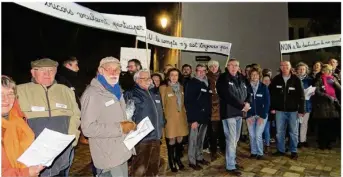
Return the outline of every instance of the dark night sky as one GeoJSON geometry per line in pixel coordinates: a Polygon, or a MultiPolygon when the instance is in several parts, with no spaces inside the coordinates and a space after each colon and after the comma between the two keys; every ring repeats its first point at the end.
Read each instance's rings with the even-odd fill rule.
{"type": "MultiPolygon", "coordinates": [[[[62,61],[65,56],[72,55],[76,56],[80,61],[81,73],[94,76],[98,62],[102,57],[109,56],[119,57],[120,47],[133,47],[135,42],[135,37],[131,35],[121,34],[83,26],[64,21],[26,8],[13,3],[2,3],[2,74],[7,74],[13,77],[19,83],[26,82],[30,77],[29,71],[30,67],[30,61],[44,57],[49,57],[58,61],[62,61]]],[[[174,3],[79,3],[80,5],[85,6],[93,10],[104,13],[145,16],[147,21],[147,27],[152,30],[159,32],[156,23],[156,15],[162,11],[169,11],[174,3]]],[[[340,3],[289,3],[289,18],[299,17],[308,18],[321,16],[327,18],[340,18],[341,7],[340,3]]]]}

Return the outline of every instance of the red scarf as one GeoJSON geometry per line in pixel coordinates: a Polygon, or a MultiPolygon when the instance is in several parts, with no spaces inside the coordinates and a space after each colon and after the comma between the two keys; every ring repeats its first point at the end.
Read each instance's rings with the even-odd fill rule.
{"type": "Polygon", "coordinates": [[[327,80],[330,79],[334,80],[334,77],[330,75],[326,75],[324,74],[320,77],[322,77],[322,80],[325,87],[325,90],[326,94],[332,97],[336,98],[335,90],[333,84],[332,85],[327,83],[327,80]]]}

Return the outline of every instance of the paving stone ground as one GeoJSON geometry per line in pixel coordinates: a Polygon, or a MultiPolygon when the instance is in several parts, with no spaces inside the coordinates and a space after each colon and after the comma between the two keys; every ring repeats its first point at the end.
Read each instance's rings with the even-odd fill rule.
{"type": "MultiPolygon", "coordinates": [[[[270,155],[266,155],[266,160],[249,159],[250,156],[248,143],[239,143],[237,151],[237,162],[244,167],[243,174],[242,176],[252,177],[271,176],[295,177],[310,176],[323,176],[327,177],[330,176],[335,177],[341,176],[341,153],[340,142],[335,143],[333,150],[321,150],[316,148],[315,140],[312,136],[310,143],[310,148],[305,148],[299,149],[299,157],[296,161],[289,158],[290,154],[289,153],[284,157],[275,157],[270,155]]],[[[199,171],[195,171],[189,168],[188,165],[186,150],[184,152],[184,156],[182,160],[186,168],[184,171],[180,171],[176,173],[171,172],[168,168],[167,161],[167,150],[164,141],[161,148],[161,155],[163,164],[160,170],[160,176],[207,176],[205,177],[214,176],[223,177],[229,176],[225,170],[225,158],[223,154],[220,154],[219,158],[208,166],[203,166],[203,170],[199,171]]],[[[88,145],[80,145],[77,146],[75,157],[70,174],[72,176],[92,176],[90,163],[91,159],[88,145]]],[[[204,153],[206,161],[210,158],[209,154],[204,153]]],[[[272,152],[275,152],[275,145],[272,144],[272,152]]]]}

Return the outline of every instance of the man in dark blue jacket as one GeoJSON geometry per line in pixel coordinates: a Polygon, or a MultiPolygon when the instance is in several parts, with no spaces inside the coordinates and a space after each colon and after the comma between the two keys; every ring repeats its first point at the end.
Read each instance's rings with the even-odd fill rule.
{"type": "Polygon", "coordinates": [[[236,151],[237,143],[239,139],[241,130],[243,113],[243,112],[247,113],[250,108],[250,96],[247,92],[247,87],[246,82],[243,76],[238,73],[239,65],[239,61],[235,59],[230,59],[227,65],[228,72],[223,73],[218,79],[216,87],[219,96],[222,101],[220,102],[223,104],[221,112],[221,116],[223,124],[224,132],[226,139],[226,170],[232,175],[237,176],[241,176],[241,171],[237,171],[243,168],[237,164],[235,159],[236,157],[236,151]]]}
{"type": "Polygon", "coordinates": [[[206,67],[199,63],[196,67],[196,76],[189,81],[185,89],[185,106],[187,115],[187,119],[190,126],[189,143],[188,150],[189,166],[195,170],[199,170],[202,168],[198,164],[207,165],[210,163],[205,161],[202,154],[203,146],[204,141],[207,130],[207,126],[210,120],[211,114],[211,91],[209,82],[206,75],[206,67]]]}
{"type": "Polygon", "coordinates": [[[150,76],[150,72],[147,70],[140,70],[134,74],[133,78],[136,84],[133,88],[125,92],[125,97],[126,101],[130,100],[134,100],[135,110],[131,120],[138,124],[146,117],[150,117],[149,118],[154,128],[155,129],[142,139],[135,147],[136,153],[137,155],[133,157],[132,162],[132,176],[157,176],[159,171],[160,151],[160,139],[162,135],[162,129],[164,125],[163,112],[162,107],[161,98],[159,94],[155,94],[152,90],[149,89],[152,83],[150,76]]]}

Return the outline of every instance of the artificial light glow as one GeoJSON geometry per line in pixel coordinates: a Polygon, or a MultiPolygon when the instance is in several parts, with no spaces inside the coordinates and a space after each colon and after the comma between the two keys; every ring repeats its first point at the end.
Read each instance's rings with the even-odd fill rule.
{"type": "Polygon", "coordinates": [[[162,28],[166,28],[168,22],[167,18],[163,17],[164,18],[161,18],[160,22],[161,20],[161,24],[162,28]]]}

